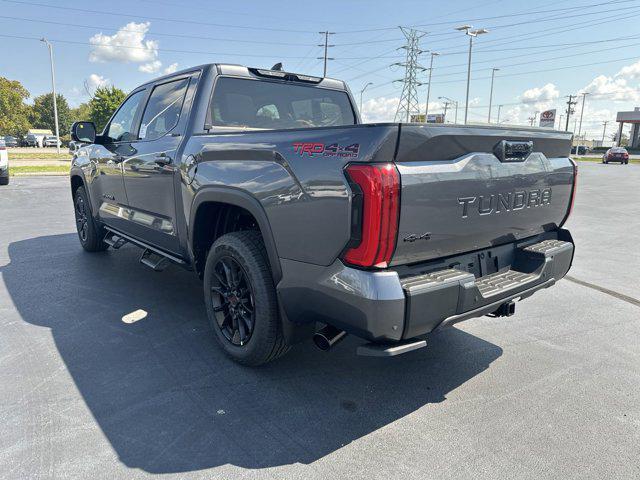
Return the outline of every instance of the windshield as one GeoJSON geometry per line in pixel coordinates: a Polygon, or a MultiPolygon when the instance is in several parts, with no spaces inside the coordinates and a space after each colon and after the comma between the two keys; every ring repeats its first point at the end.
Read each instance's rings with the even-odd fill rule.
{"type": "Polygon", "coordinates": [[[352,125],[356,123],[354,113],[348,96],[345,92],[295,84],[222,77],[216,83],[209,112],[209,123],[214,126],[266,129],[281,129],[352,125]]]}

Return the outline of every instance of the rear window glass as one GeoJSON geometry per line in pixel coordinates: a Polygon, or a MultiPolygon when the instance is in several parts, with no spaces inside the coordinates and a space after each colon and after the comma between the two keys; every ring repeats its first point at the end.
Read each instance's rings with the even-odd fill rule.
{"type": "Polygon", "coordinates": [[[209,123],[214,126],[267,129],[309,128],[313,127],[355,125],[355,117],[347,93],[310,86],[222,77],[217,81],[213,95],[209,113],[209,123]]]}

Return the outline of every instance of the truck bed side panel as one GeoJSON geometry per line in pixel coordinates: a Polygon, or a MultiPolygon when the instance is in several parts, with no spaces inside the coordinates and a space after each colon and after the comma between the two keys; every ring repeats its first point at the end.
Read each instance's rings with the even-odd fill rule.
{"type": "Polygon", "coordinates": [[[321,265],[330,265],[344,249],[350,238],[351,195],[343,170],[349,162],[392,161],[395,150],[398,130],[397,125],[361,126],[272,131],[250,131],[243,133],[200,135],[191,138],[185,150],[185,155],[194,155],[197,161],[197,172],[191,188],[194,192],[209,185],[221,185],[247,192],[259,201],[267,214],[279,257],[321,265]],[[327,151],[318,153],[302,152],[293,144],[336,145],[342,148],[358,144],[357,154],[327,151]]]}

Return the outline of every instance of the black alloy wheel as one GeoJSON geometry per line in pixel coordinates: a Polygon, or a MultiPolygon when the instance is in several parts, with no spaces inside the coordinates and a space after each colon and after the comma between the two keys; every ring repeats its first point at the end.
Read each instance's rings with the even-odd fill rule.
{"type": "Polygon", "coordinates": [[[233,345],[242,346],[246,344],[253,334],[255,323],[255,306],[253,290],[248,276],[243,267],[231,256],[223,256],[215,263],[211,285],[213,309],[217,324],[225,338],[233,345]]]}
{"type": "Polygon", "coordinates": [[[87,242],[88,238],[88,232],[89,228],[88,215],[87,208],[83,196],[79,195],[76,195],[75,204],[75,212],[76,222],[78,234],[82,242],[87,242]]]}

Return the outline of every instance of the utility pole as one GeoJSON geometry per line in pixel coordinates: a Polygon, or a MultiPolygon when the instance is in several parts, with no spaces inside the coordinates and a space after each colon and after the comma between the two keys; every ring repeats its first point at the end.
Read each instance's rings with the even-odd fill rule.
{"type": "Polygon", "coordinates": [[[491,84],[490,93],[489,104],[488,123],[491,123],[491,118],[492,102],[493,92],[494,82],[495,72],[501,70],[498,68],[492,68],[491,84]]]}
{"type": "Polygon", "coordinates": [[[586,96],[590,93],[584,92],[582,94],[582,102],[580,118],[579,127],[578,137],[580,137],[581,133],[582,125],[583,114],[584,112],[585,100],[586,96]]]}
{"type": "Polygon", "coordinates": [[[470,82],[473,39],[479,35],[488,33],[488,30],[484,29],[484,28],[472,30],[473,27],[469,25],[461,25],[463,26],[456,27],[455,30],[464,31],[467,36],[469,36],[468,68],[467,75],[466,95],[465,110],[465,119],[464,123],[467,124],[468,117],[469,97],[470,82]]]}
{"type": "Polygon", "coordinates": [[[606,128],[609,121],[604,121],[603,124],[603,125],[602,144],[604,144],[605,137],[606,133],[606,128]]]}
{"type": "Polygon", "coordinates": [[[317,57],[317,59],[324,60],[323,78],[327,76],[327,60],[334,60],[334,58],[328,56],[328,47],[334,47],[335,45],[328,45],[329,35],[335,34],[335,32],[325,31],[324,31],[318,33],[324,35],[324,43],[317,46],[324,47],[324,57],[317,57]]]}
{"type": "Polygon", "coordinates": [[[404,119],[408,124],[412,113],[419,113],[419,103],[417,93],[417,88],[422,85],[417,79],[418,71],[423,71],[426,69],[418,64],[418,56],[423,52],[419,47],[419,40],[428,33],[422,32],[415,29],[400,28],[407,41],[406,45],[400,48],[406,49],[406,57],[405,62],[398,62],[393,65],[405,67],[405,74],[404,79],[395,81],[403,83],[403,88],[399,103],[395,114],[394,121],[401,121],[404,119]]]}
{"type": "Polygon", "coordinates": [[[577,104],[577,101],[573,100],[576,96],[570,95],[568,97],[566,115],[566,120],[565,131],[568,131],[570,117],[573,112],[574,114],[573,106],[577,104]]]}
{"type": "Polygon", "coordinates": [[[426,101],[425,116],[425,124],[427,121],[427,119],[429,108],[430,93],[431,87],[431,82],[433,66],[434,57],[440,55],[439,53],[435,52],[431,52],[429,72],[428,81],[427,97],[426,101]]]}
{"type": "Polygon", "coordinates": [[[451,103],[447,101],[445,102],[444,103],[444,107],[443,120],[443,124],[446,120],[446,115],[448,107],[450,104],[451,103]]]}
{"type": "Polygon", "coordinates": [[[55,76],[53,56],[53,51],[52,46],[50,42],[44,38],[41,38],[41,42],[45,43],[49,50],[51,71],[52,85],[53,96],[54,116],[56,139],[57,139],[56,144],[57,153],[60,154],[60,148],[59,125],[58,120],[57,101],[56,97],[55,76]]]}
{"type": "Polygon", "coordinates": [[[364,91],[370,86],[373,85],[373,82],[369,82],[361,89],[360,94],[360,102],[359,109],[361,116],[362,114],[363,96],[364,91]]]}
{"type": "Polygon", "coordinates": [[[496,123],[500,124],[500,117],[501,109],[503,105],[502,104],[498,105],[498,107],[497,121],[496,123]]]}
{"type": "Polygon", "coordinates": [[[458,104],[459,102],[448,97],[444,96],[441,96],[437,98],[440,100],[447,100],[449,103],[449,105],[454,105],[455,111],[455,116],[454,123],[457,124],[458,114],[458,104]]]}

